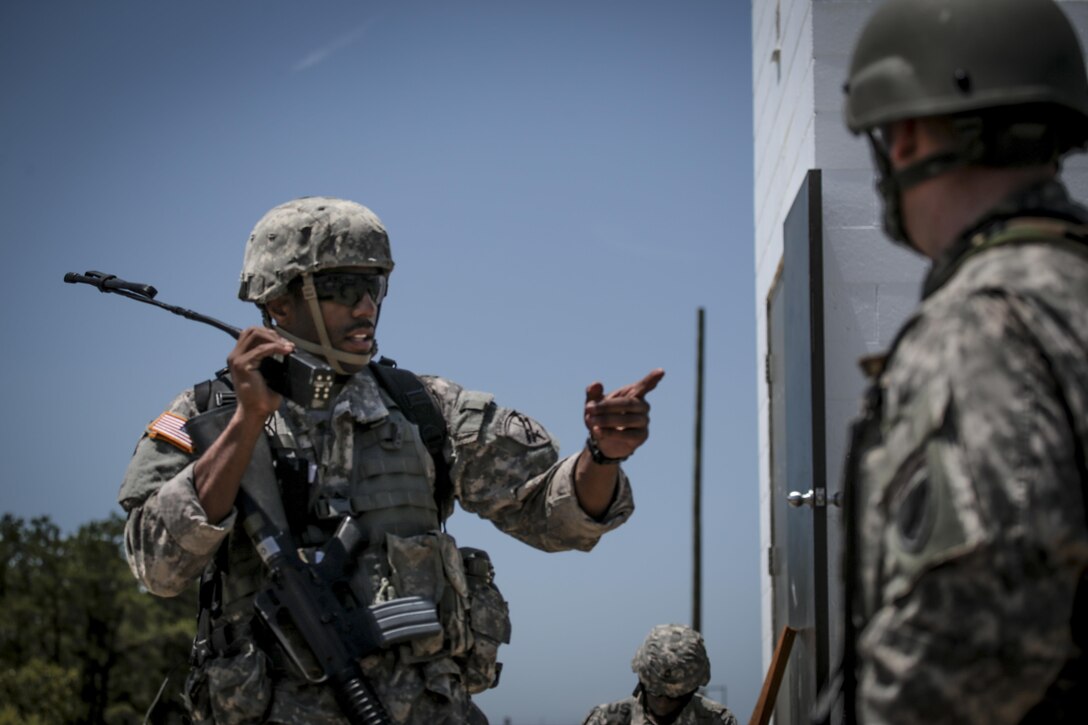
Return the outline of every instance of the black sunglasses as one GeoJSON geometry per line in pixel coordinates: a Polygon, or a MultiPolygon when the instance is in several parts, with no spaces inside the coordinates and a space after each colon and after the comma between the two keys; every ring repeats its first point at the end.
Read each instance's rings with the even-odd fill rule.
{"type": "Polygon", "coordinates": [[[314,275],[313,282],[318,300],[332,301],[353,307],[361,301],[368,294],[375,305],[381,305],[388,290],[388,279],[386,274],[339,272],[331,272],[314,275]]]}

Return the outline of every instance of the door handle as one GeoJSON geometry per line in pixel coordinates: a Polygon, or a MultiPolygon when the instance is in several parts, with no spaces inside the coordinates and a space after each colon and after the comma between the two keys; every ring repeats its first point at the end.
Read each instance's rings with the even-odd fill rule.
{"type": "Polygon", "coordinates": [[[799,492],[795,491],[790,492],[786,498],[790,506],[797,508],[806,505],[811,507],[815,506],[815,495],[812,489],[803,494],[799,492]]]}

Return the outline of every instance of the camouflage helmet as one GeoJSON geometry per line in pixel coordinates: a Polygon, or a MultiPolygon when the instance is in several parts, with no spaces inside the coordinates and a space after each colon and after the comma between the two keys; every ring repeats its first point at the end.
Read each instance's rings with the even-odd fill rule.
{"type": "Polygon", "coordinates": [[[325,269],[356,266],[376,267],[389,272],[394,268],[387,233],[379,218],[369,209],[355,202],[329,197],[302,197],[277,206],[264,215],[256,224],[247,242],[240,282],[239,299],[263,304],[285,293],[290,282],[304,273],[315,273],[325,269]]]}
{"type": "Polygon", "coordinates": [[[848,128],[856,134],[902,119],[972,113],[1026,106],[1037,107],[1051,114],[1054,123],[1061,123],[1057,150],[1060,154],[1088,142],[1088,83],[1080,41],[1068,18],[1053,0],[888,0],[879,6],[862,31],[854,50],[849,71],[845,115],[848,128]]]}
{"type": "Polygon", "coordinates": [[[631,663],[632,669],[637,675],[644,689],[655,695],[677,698],[693,692],[710,681],[710,664],[702,636],[691,628],[683,625],[669,624],[655,626],[639,648],[631,663]]]}

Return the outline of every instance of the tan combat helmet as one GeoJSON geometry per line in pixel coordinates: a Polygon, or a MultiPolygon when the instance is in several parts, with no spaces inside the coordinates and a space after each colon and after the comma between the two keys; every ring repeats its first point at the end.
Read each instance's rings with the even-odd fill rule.
{"type": "MultiPolygon", "coordinates": [[[[328,197],[302,197],[274,207],[258,221],[247,242],[240,281],[239,298],[262,306],[287,292],[290,284],[300,277],[321,344],[316,345],[279,330],[280,334],[302,349],[324,357],[336,372],[345,372],[340,363],[361,367],[369,362],[371,356],[347,353],[331,347],[313,286],[313,275],[324,270],[347,267],[369,267],[381,269],[388,274],[394,267],[387,233],[379,218],[369,209],[355,202],[328,197]]],[[[263,310],[266,325],[272,326],[268,313],[263,310]]]]}
{"type": "Polygon", "coordinates": [[[639,648],[631,663],[632,669],[637,675],[644,689],[655,695],[677,698],[693,692],[710,681],[710,664],[702,636],[690,627],[674,624],[655,626],[639,648]]]}

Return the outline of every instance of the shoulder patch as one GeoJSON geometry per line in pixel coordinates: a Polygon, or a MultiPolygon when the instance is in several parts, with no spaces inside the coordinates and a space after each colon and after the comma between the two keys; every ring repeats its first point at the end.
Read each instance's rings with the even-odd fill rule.
{"type": "Polygon", "coordinates": [[[931,493],[931,486],[924,456],[918,456],[915,463],[911,464],[907,471],[907,480],[892,502],[900,547],[910,554],[919,554],[928,542],[934,527],[935,516],[934,509],[936,504],[931,493]]]}
{"type": "Polygon", "coordinates": [[[153,439],[166,441],[186,453],[193,453],[193,443],[185,428],[186,418],[166,410],[147,427],[148,435],[153,439]]]}
{"type": "Polygon", "coordinates": [[[503,435],[527,447],[533,448],[548,445],[551,441],[551,437],[541,425],[531,418],[515,411],[510,411],[503,424],[503,435]]]}

